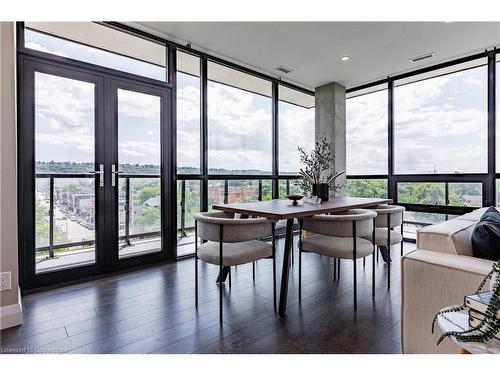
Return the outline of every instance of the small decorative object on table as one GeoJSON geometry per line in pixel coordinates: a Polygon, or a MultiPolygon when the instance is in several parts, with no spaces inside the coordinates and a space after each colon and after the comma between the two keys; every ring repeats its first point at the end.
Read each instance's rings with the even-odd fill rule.
{"type": "Polygon", "coordinates": [[[334,153],[333,146],[327,142],[325,134],[315,144],[315,148],[310,153],[306,153],[303,148],[298,147],[300,155],[300,160],[304,167],[300,169],[299,174],[303,177],[294,184],[306,194],[311,194],[318,197],[323,201],[328,201],[329,197],[329,190],[331,189],[335,191],[339,190],[343,185],[335,185],[335,179],[346,172],[331,173],[335,158],[334,153]]]}
{"type": "Polygon", "coordinates": [[[292,205],[298,205],[298,201],[302,199],[303,197],[303,195],[295,194],[291,194],[286,196],[288,199],[293,201],[292,205]]]}
{"type": "Polygon", "coordinates": [[[321,199],[317,196],[315,195],[310,195],[312,196],[307,196],[304,198],[304,202],[306,202],[310,204],[314,204],[317,205],[321,203],[321,199]]]}
{"type": "Polygon", "coordinates": [[[500,276],[500,259],[493,264],[492,269],[483,280],[476,291],[472,295],[464,297],[464,304],[443,309],[436,314],[432,324],[432,334],[434,331],[435,322],[439,319],[446,319],[453,314],[456,316],[461,315],[465,316],[467,327],[460,327],[459,331],[455,329],[447,330],[442,334],[437,343],[438,345],[447,337],[452,337],[458,344],[477,343],[489,344],[493,340],[493,345],[500,348],[500,344],[496,343],[500,330],[500,276]],[[480,293],[487,281],[492,279],[495,281],[491,285],[491,292],[480,293]],[[459,313],[469,308],[469,316],[464,313],[456,315],[455,313],[459,313]],[[475,323],[471,324],[471,318],[475,323]]]}

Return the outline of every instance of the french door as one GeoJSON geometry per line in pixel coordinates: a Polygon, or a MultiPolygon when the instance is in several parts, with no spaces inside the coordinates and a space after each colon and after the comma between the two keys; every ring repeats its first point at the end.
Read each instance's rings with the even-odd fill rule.
{"type": "Polygon", "coordinates": [[[161,258],[168,241],[163,229],[171,226],[166,224],[168,201],[168,183],[163,172],[169,160],[167,143],[168,139],[168,94],[165,90],[142,85],[133,82],[110,80],[110,101],[109,122],[112,126],[107,127],[106,138],[110,140],[107,144],[105,153],[106,163],[109,168],[109,183],[106,190],[107,202],[106,212],[111,236],[107,236],[109,247],[113,249],[111,260],[113,265],[138,263],[133,258],[161,258]]]}
{"type": "Polygon", "coordinates": [[[173,250],[167,246],[171,225],[167,213],[171,207],[169,201],[171,180],[169,146],[171,135],[169,116],[170,89],[132,80],[23,58],[22,63],[19,145],[19,160],[20,164],[19,189],[21,267],[22,285],[26,290],[74,280],[127,267],[168,258],[173,250]]]}

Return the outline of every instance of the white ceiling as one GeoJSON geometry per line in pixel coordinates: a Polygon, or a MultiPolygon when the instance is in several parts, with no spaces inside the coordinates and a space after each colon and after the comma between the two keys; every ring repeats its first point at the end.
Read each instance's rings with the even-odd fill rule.
{"type": "Polygon", "coordinates": [[[500,22],[295,22],[130,22],[129,25],[162,36],[167,39],[184,44],[191,42],[193,48],[240,64],[256,70],[311,89],[334,81],[342,84],[349,88],[400,73],[435,64],[489,49],[494,46],[500,46],[500,22]],[[430,52],[436,53],[434,58],[418,63],[410,63],[409,58],[430,52]],[[288,74],[279,73],[274,67],[283,65],[294,70],[288,74]],[[345,55],[351,56],[349,62],[343,62],[339,59],[345,55]]]}

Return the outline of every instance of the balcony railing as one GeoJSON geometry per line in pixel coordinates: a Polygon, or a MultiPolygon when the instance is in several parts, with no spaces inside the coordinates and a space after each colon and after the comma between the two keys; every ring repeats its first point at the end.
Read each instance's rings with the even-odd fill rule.
{"type": "MultiPolygon", "coordinates": [[[[120,250],[128,246],[131,246],[131,239],[140,238],[146,238],[157,237],[161,235],[161,231],[146,231],[130,234],[131,222],[131,185],[130,183],[131,179],[158,179],[162,176],[159,174],[118,174],[120,180],[123,181],[123,189],[125,193],[125,200],[123,205],[124,215],[124,235],[119,235],[118,239],[124,243],[120,246],[120,250]]],[[[121,184],[119,182],[119,189],[121,184]]]]}
{"type": "MultiPolygon", "coordinates": [[[[64,179],[91,179],[94,181],[94,174],[88,173],[37,173],[35,176],[38,182],[42,179],[48,179],[47,191],[39,193],[46,194],[46,201],[48,201],[48,207],[47,211],[48,221],[47,245],[36,246],[36,253],[46,252],[49,254],[43,259],[54,259],[56,256],[56,250],[79,247],[88,247],[95,246],[95,234],[93,239],[77,241],[66,241],[56,244],[54,240],[55,235],[55,218],[54,213],[56,208],[60,208],[63,212],[65,220],[68,220],[70,215],[82,220],[85,218],[78,214],[79,210],[71,200],[71,192],[61,193],[66,196],[64,201],[55,197],[55,180],[64,179]],[[59,200],[59,207],[55,206],[59,200]]],[[[153,175],[123,174],[118,176],[124,182],[125,201],[123,206],[124,212],[124,234],[119,236],[119,240],[124,242],[120,249],[131,245],[131,240],[138,238],[148,238],[160,236],[161,231],[145,231],[137,233],[131,233],[131,220],[130,203],[131,199],[130,180],[134,178],[142,178],[140,179],[153,178],[158,179],[161,175],[153,175]]],[[[95,199],[95,196],[93,185],[86,193],[88,198],[95,199]]],[[[95,216],[91,220],[92,228],[95,228],[95,216]]],[[[73,191],[73,195],[82,195],[82,193],[73,191]]],[[[92,209],[95,215],[95,200],[92,209]]]]}
{"type": "MultiPolygon", "coordinates": [[[[84,246],[90,246],[95,244],[95,239],[54,244],[54,210],[55,212],[54,183],[54,179],[80,179],[85,178],[94,180],[94,174],[90,173],[37,173],[35,176],[38,182],[41,179],[48,179],[48,208],[47,212],[48,216],[48,222],[49,226],[47,235],[48,239],[48,245],[36,247],[36,252],[42,252],[47,251],[49,255],[45,258],[55,258],[55,250],[69,247],[84,246]]],[[[72,202],[64,202],[63,206],[68,206],[73,205],[72,202]]],[[[69,208],[60,207],[65,211],[69,208]]]]}

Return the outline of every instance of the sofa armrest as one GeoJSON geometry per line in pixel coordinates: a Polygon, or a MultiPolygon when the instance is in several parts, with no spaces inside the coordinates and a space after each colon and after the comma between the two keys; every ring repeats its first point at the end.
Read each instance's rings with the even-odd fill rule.
{"type": "Polygon", "coordinates": [[[471,240],[472,233],[476,223],[474,221],[466,220],[453,219],[425,227],[417,231],[417,248],[431,250],[438,252],[453,254],[472,256],[473,255],[471,240]]]}
{"type": "Polygon", "coordinates": [[[402,257],[401,266],[401,345],[403,353],[457,353],[457,348],[450,340],[446,340],[437,347],[436,343],[441,332],[438,327],[433,336],[431,333],[431,325],[435,314],[444,307],[463,303],[464,296],[475,291],[484,277],[491,269],[493,262],[482,259],[427,250],[416,250],[402,257]]]}

